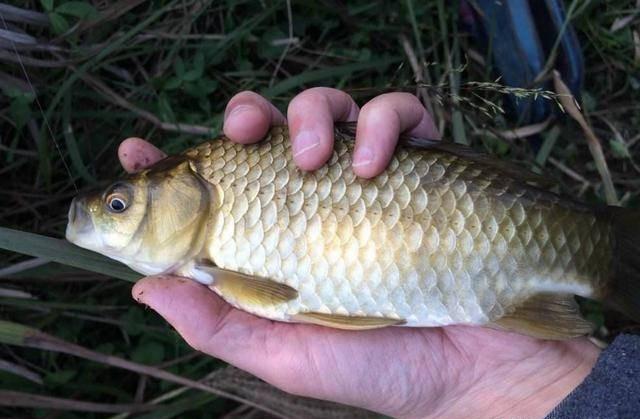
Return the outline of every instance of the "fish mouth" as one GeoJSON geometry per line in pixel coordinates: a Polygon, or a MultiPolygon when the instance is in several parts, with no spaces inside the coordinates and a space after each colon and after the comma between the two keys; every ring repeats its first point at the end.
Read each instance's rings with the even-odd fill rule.
{"type": "Polygon", "coordinates": [[[78,198],[74,198],[71,203],[68,215],[68,222],[65,234],[66,239],[72,243],[80,245],[79,242],[88,234],[93,230],[93,223],[90,215],[82,203],[78,198]]]}
{"type": "Polygon", "coordinates": [[[70,224],[75,222],[76,214],[76,208],[77,202],[76,204],[76,199],[74,198],[71,203],[70,208],[68,214],[68,223],[70,224]]]}

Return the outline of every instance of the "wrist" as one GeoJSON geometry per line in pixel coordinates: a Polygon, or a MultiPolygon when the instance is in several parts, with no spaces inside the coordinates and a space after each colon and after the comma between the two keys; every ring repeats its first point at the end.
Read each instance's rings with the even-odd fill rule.
{"type": "MultiPolygon", "coordinates": [[[[563,341],[544,341],[516,334],[475,327],[453,326],[443,329],[445,338],[451,344],[443,353],[443,359],[435,359],[437,374],[418,374],[419,379],[414,379],[410,398],[394,404],[395,408],[386,408],[383,413],[396,417],[409,418],[447,417],[455,418],[470,417],[545,417],[589,375],[601,351],[586,338],[582,338],[563,341]],[[429,385],[420,384],[420,380],[425,380],[429,385]]],[[[368,406],[369,409],[383,411],[377,406],[368,406]]]]}
{"type": "Polygon", "coordinates": [[[539,341],[536,348],[524,356],[492,367],[488,360],[484,373],[452,407],[451,416],[500,417],[545,417],[589,375],[601,351],[586,338],[580,338],[567,341],[539,341]]]}

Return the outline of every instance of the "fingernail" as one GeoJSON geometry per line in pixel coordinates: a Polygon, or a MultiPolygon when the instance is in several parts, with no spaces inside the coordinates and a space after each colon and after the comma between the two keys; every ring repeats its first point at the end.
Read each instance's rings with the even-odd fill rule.
{"type": "Polygon", "coordinates": [[[294,139],[292,143],[293,155],[295,157],[299,156],[319,146],[320,144],[320,139],[314,132],[310,131],[301,131],[294,139]]]}
{"type": "Polygon", "coordinates": [[[227,120],[232,117],[234,118],[247,111],[252,109],[252,106],[248,105],[239,105],[234,108],[231,111],[227,117],[227,120]]]}
{"type": "Polygon", "coordinates": [[[373,160],[374,156],[372,148],[365,146],[357,148],[354,154],[353,163],[352,167],[357,167],[369,165],[373,160]]]}

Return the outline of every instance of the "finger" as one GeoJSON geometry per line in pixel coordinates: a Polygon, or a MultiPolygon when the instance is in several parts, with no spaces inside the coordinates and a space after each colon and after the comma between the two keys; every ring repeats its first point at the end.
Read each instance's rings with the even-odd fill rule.
{"type": "Polygon", "coordinates": [[[214,293],[204,286],[186,278],[158,276],[144,278],[136,283],[132,290],[133,298],[140,303],[148,305],[168,321],[189,344],[196,349],[218,358],[271,382],[278,381],[278,374],[292,362],[300,363],[288,350],[286,356],[282,356],[283,341],[282,328],[270,321],[233,308],[214,293]]]}
{"type": "Polygon", "coordinates": [[[334,121],[351,121],[356,120],[360,109],[349,95],[337,89],[319,87],[307,90],[298,95],[290,102],[287,113],[292,143],[292,150],[294,159],[298,166],[304,170],[315,170],[322,166],[330,157],[333,149],[334,139],[334,121]]]}
{"type": "Polygon", "coordinates": [[[118,156],[121,164],[126,171],[130,173],[134,173],[166,157],[166,154],[156,147],[145,140],[136,137],[132,137],[124,140],[120,145],[118,149],[118,156]]]}
{"type": "Polygon", "coordinates": [[[263,139],[272,125],[285,124],[286,120],[280,111],[273,105],[263,97],[254,92],[248,91],[244,91],[237,94],[231,99],[227,105],[224,118],[223,131],[226,136],[233,141],[244,144],[253,143],[263,139]]]}
{"type": "Polygon", "coordinates": [[[397,144],[399,135],[405,133],[411,136],[434,139],[440,139],[440,135],[431,117],[415,95],[407,93],[389,93],[378,96],[364,105],[358,119],[353,165],[354,172],[361,177],[370,178],[378,175],[387,167],[397,144]]]}

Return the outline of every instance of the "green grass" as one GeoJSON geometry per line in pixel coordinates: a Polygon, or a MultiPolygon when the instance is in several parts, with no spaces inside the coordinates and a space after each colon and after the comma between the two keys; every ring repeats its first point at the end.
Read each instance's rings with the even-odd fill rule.
{"type": "MultiPolygon", "coordinates": [[[[565,118],[542,129],[543,146],[535,152],[525,139],[509,139],[508,130],[514,128],[501,113],[482,111],[488,102],[500,105],[502,95],[493,89],[471,88],[469,83],[494,81],[488,66],[469,58],[472,47],[457,25],[457,11],[445,1],[372,2],[368,1],[292,3],[292,22],[288,22],[287,1],[204,1],[200,0],[92,2],[107,5],[106,10],[63,0],[15,1],[15,5],[38,13],[26,21],[6,22],[32,38],[15,45],[28,75],[24,74],[12,48],[2,49],[7,57],[0,70],[0,202],[0,227],[62,238],[68,204],[75,191],[98,186],[122,173],[115,154],[118,143],[129,135],[147,138],[170,154],[182,150],[220,131],[225,103],[239,90],[257,90],[285,111],[287,102],[303,88],[322,85],[346,89],[362,104],[379,93],[391,90],[417,91],[414,71],[402,42],[417,59],[419,79],[431,86],[424,89],[445,137],[512,160],[558,180],[558,190],[591,203],[605,203],[602,178],[584,136],[575,122],[565,118]]],[[[11,267],[15,273],[0,280],[0,318],[18,325],[18,329],[0,328],[0,358],[10,364],[0,369],[0,389],[116,406],[162,404],[166,408],[137,414],[146,417],[211,417],[243,408],[240,403],[97,361],[16,343],[22,325],[98,353],[112,355],[197,381],[224,364],[193,352],[159,317],[130,299],[130,283],[112,278],[134,278],[131,272],[95,256],[78,258],[69,247],[14,231],[0,230],[0,247],[12,247],[16,252],[0,251],[0,270],[11,267]],[[56,262],[18,264],[31,259],[18,252],[47,258],[56,262]]],[[[613,183],[624,205],[638,206],[640,188],[638,165],[634,158],[640,149],[640,82],[633,41],[635,23],[612,32],[611,25],[633,12],[635,1],[591,2],[576,8],[575,25],[583,42],[587,70],[582,107],[596,135],[600,138],[613,183]]],[[[49,409],[0,408],[0,416],[55,417],[49,409]]],[[[626,325],[613,316],[606,319],[610,337],[626,325]]],[[[104,413],[65,412],[63,417],[105,417],[104,413]]],[[[605,321],[599,306],[587,306],[591,319],[605,321]]]]}

